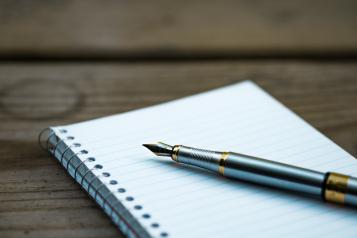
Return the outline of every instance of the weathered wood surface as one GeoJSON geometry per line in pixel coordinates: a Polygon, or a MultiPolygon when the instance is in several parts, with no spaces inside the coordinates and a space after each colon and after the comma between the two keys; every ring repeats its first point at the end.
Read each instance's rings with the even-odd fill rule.
{"type": "Polygon", "coordinates": [[[79,63],[59,64],[25,64],[13,63],[0,65],[0,237],[118,237],[120,234],[107,217],[67,174],[55,160],[51,158],[37,146],[37,135],[41,129],[50,125],[65,124],[126,111],[162,102],[240,81],[248,78],[254,81],[354,155],[357,155],[357,79],[357,62],[340,63],[289,61],[233,61],[215,62],[138,63],[84,64],[79,63]]]}
{"type": "Polygon", "coordinates": [[[160,0],[155,2],[142,0],[126,1],[108,0],[104,1],[96,0],[66,0],[62,1],[52,0],[43,1],[39,0],[0,1],[0,57],[30,56],[61,57],[131,57],[190,56],[211,55],[215,56],[270,55],[357,54],[357,0],[323,0],[311,1],[307,0],[297,1],[231,0],[209,1],[205,0],[173,1],[160,0]]]}

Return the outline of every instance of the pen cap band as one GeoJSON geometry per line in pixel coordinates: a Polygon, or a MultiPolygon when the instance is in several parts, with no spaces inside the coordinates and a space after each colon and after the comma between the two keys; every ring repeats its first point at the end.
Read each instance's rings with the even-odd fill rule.
{"type": "Polygon", "coordinates": [[[176,145],[173,147],[172,154],[172,159],[177,162],[178,162],[178,153],[180,149],[181,145],[176,145]]]}
{"type": "Polygon", "coordinates": [[[342,204],[357,205],[357,179],[355,178],[340,174],[331,172],[327,174],[327,178],[325,184],[325,186],[324,197],[326,201],[331,202],[342,204]]]}
{"type": "Polygon", "coordinates": [[[229,152],[222,152],[219,162],[219,166],[218,171],[221,175],[224,175],[224,170],[226,165],[226,161],[229,155],[229,152]]]}

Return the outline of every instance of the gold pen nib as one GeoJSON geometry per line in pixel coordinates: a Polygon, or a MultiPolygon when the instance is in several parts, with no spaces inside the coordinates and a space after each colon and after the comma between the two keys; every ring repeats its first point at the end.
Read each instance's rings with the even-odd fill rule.
{"type": "Polygon", "coordinates": [[[143,146],[147,148],[151,151],[158,156],[169,156],[169,158],[172,154],[172,151],[173,147],[167,144],[160,142],[156,142],[158,143],[150,144],[143,144],[143,146]]]}

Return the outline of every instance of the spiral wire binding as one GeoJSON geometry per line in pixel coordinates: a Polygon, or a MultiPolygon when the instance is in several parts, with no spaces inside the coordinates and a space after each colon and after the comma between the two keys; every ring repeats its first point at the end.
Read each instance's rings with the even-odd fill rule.
{"type": "MultiPolygon", "coordinates": [[[[67,162],[66,169],[68,171],[71,160],[75,158],[77,156],[81,154],[85,154],[89,153],[85,150],[81,150],[80,152],[75,153],[70,156],[67,162]]],[[[64,167],[64,164],[63,165],[64,167]]]]}
{"type": "MultiPolygon", "coordinates": [[[[110,197],[115,195],[113,194],[116,192],[109,189],[108,185],[115,185],[117,184],[116,180],[112,180],[107,184],[100,180],[101,184],[98,186],[92,186],[94,182],[102,176],[107,177],[111,176],[107,171],[93,177],[88,183],[87,189],[84,188],[84,182],[87,175],[95,170],[99,170],[103,168],[103,166],[99,164],[96,165],[90,169],[89,168],[81,177],[81,181],[77,181],[77,175],[80,167],[84,165],[88,162],[94,162],[96,158],[90,157],[80,161],[80,162],[77,166],[73,167],[74,171],[73,178],[82,186],[80,187],[90,195],[90,189],[94,189],[94,194],[91,198],[99,204],[97,200],[98,196],[102,199],[102,207],[105,212],[106,206],[109,206],[109,216],[114,220],[114,214],[118,217],[120,222],[123,222],[133,235],[140,237],[137,233],[126,220],[123,216],[116,211],[115,207],[121,203],[118,198],[114,204],[108,202],[110,197]],[[105,197],[98,191],[104,187],[108,187],[109,192],[105,197]]],[[[74,153],[68,158],[64,155],[73,148],[82,146],[78,143],[72,143],[71,145],[67,145],[65,141],[76,139],[72,136],[68,136],[63,139],[59,139],[50,149],[51,138],[57,134],[48,127],[40,132],[38,140],[41,148],[47,151],[54,156],[58,147],[61,143],[64,143],[66,147],[60,155],[59,161],[69,174],[69,165],[71,165],[71,161],[79,155],[82,154],[86,154],[90,153],[86,150],[82,150],[78,152],[74,153]],[[50,132],[47,136],[46,144],[45,148],[41,142],[41,139],[45,132],[50,132]],[[62,162],[67,158],[67,163],[66,165],[62,162]]],[[[160,235],[162,237],[166,237],[169,235],[165,232],[161,232],[160,235]]],[[[159,225],[156,223],[152,223],[151,227],[156,229],[159,225]]],[[[142,206],[136,205],[133,209],[141,210],[142,206]]],[[[146,214],[142,214],[144,218],[150,218],[150,215],[146,214]]],[[[63,129],[59,131],[62,133],[67,133],[67,129],[63,129]]],[[[125,189],[121,188],[117,191],[123,190],[125,193],[125,189]]],[[[127,198],[128,202],[133,200],[128,200],[128,196],[127,198]]]]}
{"type": "MultiPolygon", "coordinates": [[[[105,186],[105,183],[103,183],[98,186],[99,187],[94,188],[94,194],[93,197],[95,201],[97,198],[98,193],[101,188],[105,186]]],[[[103,197],[102,198],[103,200],[103,197]]]]}
{"type": "MultiPolygon", "coordinates": [[[[105,206],[108,205],[110,209],[110,212],[113,210],[111,205],[112,204],[108,203],[109,198],[114,195],[112,191],[110,191],[107,196],[103,197],[102,198],[103,201],[102,206],[104,210],[106,209],[105,206]]],[[[112,215],[111,213],[110,216],[112,215]]]]}
{"type": "Polygon", "coordinates": [[[99,177],[100,179],[100,175],[98,175],[94,177],[88,184],[87,190],[89,194],[92,185],[96,179],[97,180],[99,177]]]}
{"type": "Polygon", "coordinates": [[[76,181],[77,179],[77,174],[78,170],[81,166],[85,164],[85,162],[86,162],[90,159],[86,158],[88,159],[81,161],[75,169],[74,176],[73,176],[76,181]]]}
{"type": "MultiPolygon", "coordinates": [[[[68,146],[66,146],[65,150],[62,152],[60,160],[61,165],[65,166],[64,165],[63,162],[64,156],[68,150],[69,152],[69,150],[74,147],[78,147],[82,146],[78,143],[73,143],[72,145],[68,146]]],[[[60,140],[60,142],[64,142],[66,140],[72,140],[75,138],[73,137],[67,137],[66,139],[60,140]]],[[[83,150],[79,152],[75,154],[74,154],[70,157],[72,160],[72,156],[78,155],[83,153],[81,152],[86,150],[83,150]]],[[[68,168],[68,167],[69,166],[65,167],[68,168]]]]}
{"type": "Polygon", "coordinates": [[[57,141],[52,150],[51,152],[49,148],[48,146],[49,152],[50,154],[55,155],[55,153],[59,144],[63,141],[62,140],[58,140],[60,141],[57,141]]]}

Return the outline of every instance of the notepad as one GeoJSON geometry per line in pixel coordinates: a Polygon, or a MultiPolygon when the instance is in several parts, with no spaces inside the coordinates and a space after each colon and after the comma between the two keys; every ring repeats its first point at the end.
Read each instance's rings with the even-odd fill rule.
{"type": "Polygon", "coordinates": [[[176,163],[167,158],[157,158],[141,145],[145,143],[161,141],[170,144],[179,144],[214,150],[237,152],[324,172],[331,171],[357,176],[357,160],[265,92],[251,81],[246,81],[232,85],[162,104],[130,112],[74,124],[52,127],[47,146],[68,172],[90,195],[124,233],[131,237],[294,237],[357,237],[357,212],[352,209],[277,190],[228,179],[207,171],[176,163]]]}

